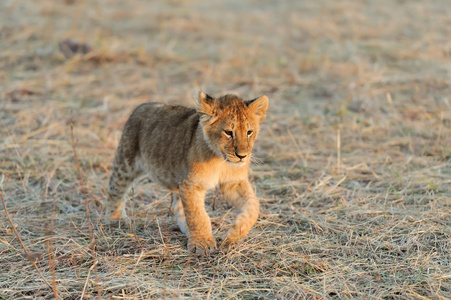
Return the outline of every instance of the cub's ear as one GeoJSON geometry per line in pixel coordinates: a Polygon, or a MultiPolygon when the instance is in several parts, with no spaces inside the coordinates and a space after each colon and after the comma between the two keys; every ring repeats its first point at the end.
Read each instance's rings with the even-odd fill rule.
{"type": "Polygon", "coordinates": [[[265,119],[266,113],[269,103],[267,96],[262,96],[258,98],[253,100],[247,101],[246,102],[247,105],[253,114],[258,118],[259,122],[263,121],[265,119]]]}
{"type": "Polygon", "coordinates": [[[212,97],[206,94],[205,94],[201,91],[199,91],[199,97],[197,103],[196,102],[197,107],[197,111],[203,121],[209,121],[214,117],[216,116],[216,100],[212,97]]]}

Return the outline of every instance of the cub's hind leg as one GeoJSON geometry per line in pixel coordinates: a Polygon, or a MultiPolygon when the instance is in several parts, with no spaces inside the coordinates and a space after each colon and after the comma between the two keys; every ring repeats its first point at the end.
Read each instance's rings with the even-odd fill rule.
{"type": "Polygon", "coordinates": [[[110,178],[108,190],[108,195],[106,213],[109,218],[114,220],[123,219],[127,219],[127,215],[125,210],[126,196],[130,186],[135,178],[139,176],[142,172],[136,161],[138,160],[134,154],[123,150],[122,141],[119,146],[114,160],[112,173],[110,178]]]}
{"type": "Polygon", "coordinates": [[[187,224],[184,210],[181,198],[176,194],[172,192],[172,211],[174,215],[174,217],[182,233],[183,233],[188,236],[189,236],[189,232],[187,224]]]}
{"type": "Polygon", "coordinates": [[[246,180],[230,183],[221,183],[220,186],[221,191],[227,201],[240,211],[239,212],[234,223],[225,236],[225,240],[229,243],[234,242],[246,236],[257,221],[259,214],[259,202],[250,183],[246,180]]]}

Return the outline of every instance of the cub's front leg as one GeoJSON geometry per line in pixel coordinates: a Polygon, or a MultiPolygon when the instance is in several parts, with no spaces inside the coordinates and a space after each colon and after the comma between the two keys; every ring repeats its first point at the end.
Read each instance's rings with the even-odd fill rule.
{"type": "Polygon", "coordinates": [[[216,248],[216,243],[212,234],[211,223],[210,219],[205,210],[204,200],[206,192],[206,190],[194,184],[184,183],[180,188],[180,194],[182,201],[189,233],[188,248],[191,252],[201,253],[210,252],[216,248]]]}
{"type": "Polygon", "coordinates": [[[220,185],[221,191],[227,201],[240,211],[232,227],[228,231],[225,237],[226,242],[229,243],[234,242],[246,236],[257,221],[259,214],[259,202],[251,185],[248,180],[244,180],[236,182],[222,183],[220,185]]]}

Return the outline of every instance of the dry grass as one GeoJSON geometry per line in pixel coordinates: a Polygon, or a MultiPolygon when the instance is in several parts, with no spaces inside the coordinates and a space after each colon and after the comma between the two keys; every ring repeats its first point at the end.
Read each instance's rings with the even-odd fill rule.
{"type": "MultiPolygon", "coordinates": [[[[109,299],[164,298],[248,299],[349,298],[391,299],[451,299],[451,42],[450,6],[447,0],[427,1],[227,1],[211,3],[205,0],[143,1],[6,1],[0,3],[0,187],[7,209],[0,211],[0,299],[96,298],[109,299]],[[199,87],[215,96],[227,92],[249,98],[265,93],[272,103],[255,151],[261,163],[253,166],[251,179],[262,200],[262,214],[255,228],[243,243],[209,257],[197,257],[186,252],[186,238],[178,231],[169,211],[169,193],[155,185],[136,183],[128,210],[133,222],[130,228],[109,227],[102,221],[105,187],[123,125],[133,107],[148,100],[190,105],[199,87]],[[86,55],[64,56],[57,43],[73,37],[93,48],[86,55]],[[15,230],[8,221],[6,210],[13,219],[15,230]],[[80,163],[75,163],[73,145],[80,163]],[[27,255],[14,231],[22,239],[27,255]],[[89,219],[83,201],[88,203],[89,219]],[[71,142],[71,123],[75,142],[71,142]]],[[[228,207],[219,200],[209,207],[216,236],[228,226],[228,207]]],[[[216,201],[212,193],[207,203],[216,201]]]]}

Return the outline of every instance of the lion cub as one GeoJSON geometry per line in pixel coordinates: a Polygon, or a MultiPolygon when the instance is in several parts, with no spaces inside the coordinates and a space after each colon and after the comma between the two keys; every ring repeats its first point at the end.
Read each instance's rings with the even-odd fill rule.
{"type": "Polygon", "coordinates": [[[127,218],[125,210],[125,194],[133,180],[144,173],[152,180],[173,191],[179,191],[181,198],[174,197],[172,204],[172,211],[181,231],[189,237],[188,249],[195,252],[209,251],[217,247],[212,233],[210,219],[205,210],[204,199],[207,190],[219,185],[224,196],[239,212],[236,220],[225,236],[226,242],[233,242],[247,235],[257,220],[259,212],[259,202],[248,179],[248,172],[253,144],[259,131],[259,122],[264,121],[269,99],[265,96],[249,101],[245,101],[234,95],[226,95],[217,99],[200,92],[196,110],[180,106],[154,103],[143,104],[136,108],[125,125],[120,143],[115,156],[112,173],[109,184],[107,211],[112,219],[127,218]]]}

